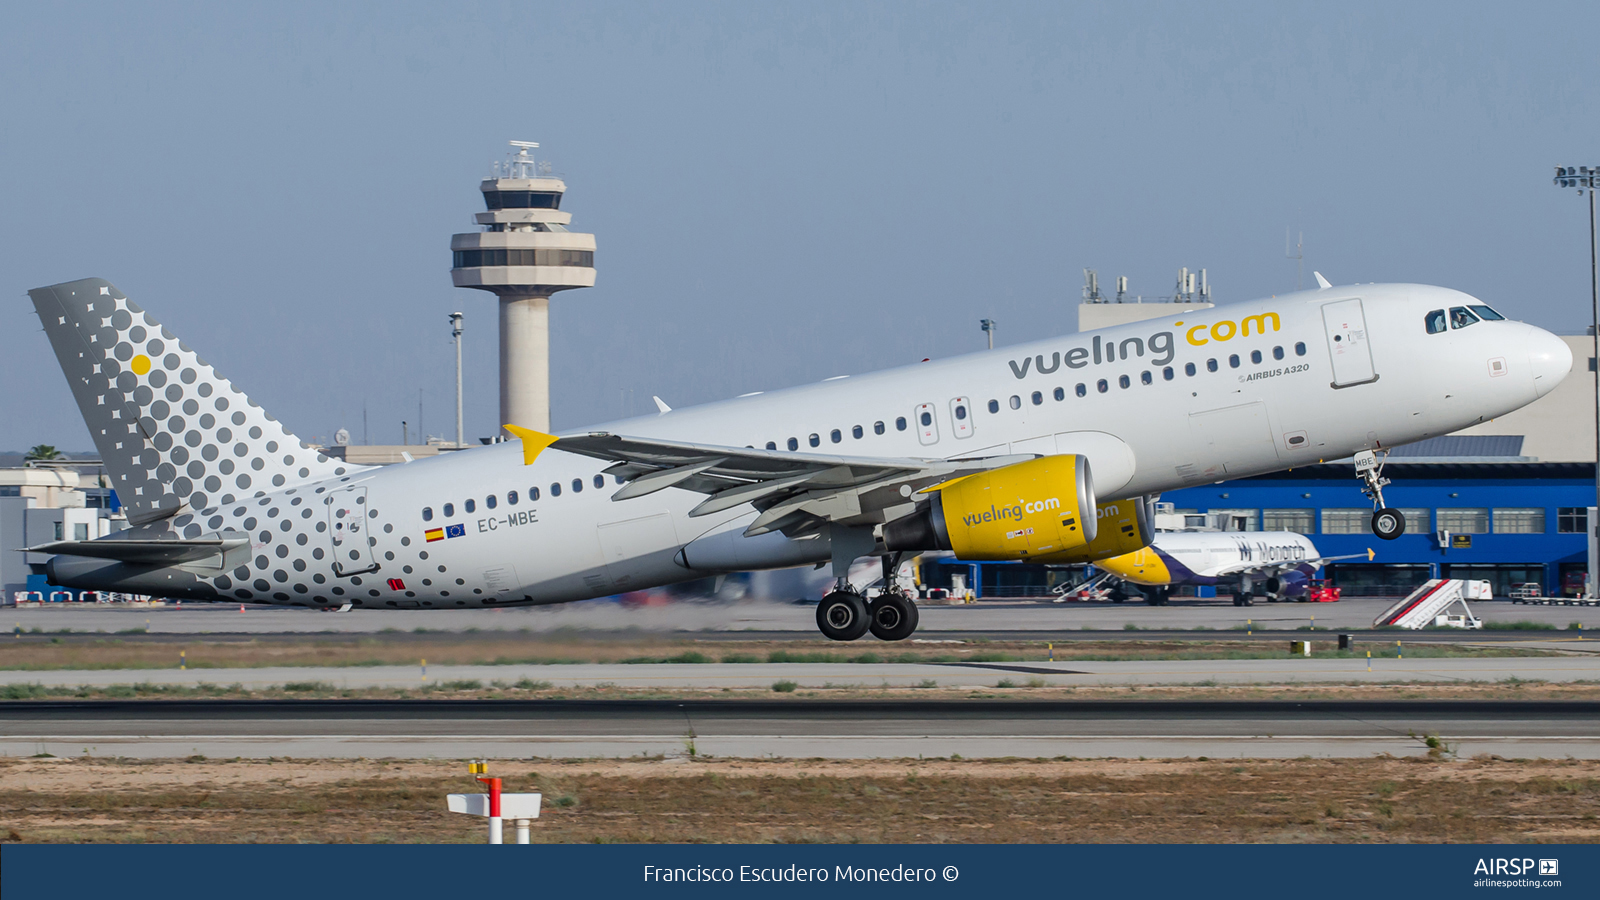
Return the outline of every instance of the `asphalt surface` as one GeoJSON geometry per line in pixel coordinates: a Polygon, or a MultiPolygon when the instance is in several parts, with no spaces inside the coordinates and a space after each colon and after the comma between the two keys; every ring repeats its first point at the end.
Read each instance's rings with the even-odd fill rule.
{"type": "Polygon", "coordinates": [[[0,703],[0,754],[160,758],[181,757],[568,758],[707,755],[722,757],[846,758],[969,757],[1353,757],[1427,754],[1430,735],[1444,752],[1462,756],[1494,754],[1510,758],[1600,758],[1600,703],[1467,701],[1387,702],[1245,702],[859,701],[791,699],[764,701],[149,701],[0,703]]]}
{"type": "Polygon", "coordinates": [[[28,670],[0,671],[0,684],[35,684],[53,687],[108,686],[144,683],[163,685],[237,685],[252,690],[300,682],[321,682],[336,689],[409,688],[453,682],[512,683],[525,679],[561,687],[615,687],[652,690],[695,689],[767,689],[779,681],[792,681],[802,687],[898,687],[995,688],[1001,679],[1020,684],[1035,679],[1041,686],[1136,685],[1388,684],[1523,681],[1570,682],[1600,680],[1600,655],[1585,654],[1533,657],[1463,657],[1425,658],[1284,657],[1266,659],[1124,660],[1113,661],[917,663],[604,663],[540,665],[356,666],[325,667],[297,666],[251,668],[28,670]]]}
{"type": "MultiPolygon", "coordinates": [[[[155,608],[100,605],[72,608],[63,605],[5,610],[0,625],[11,629],[116,633],[143,631],[174,634],[359,633],[411,632],[417,629],[466,633],[472,630],[541,634],[630,632],[706,636],[780,635],[771,639],[817,638],[814,604],[765,602],[712,603],[682,602],[656,606],[629,606],[605,599],[553,606],[484,610],[322,612],[304,609],[192,603],[155,608]]],[[[1328,630],[1365,630],[1395,599],[1351,597],[1335,603],[1290,603],[1235,607],[1228,601],[1175,598],[1170,606],[1076,602],[989,602],[952,606],[932,604],[920,606],[920,639],[952,639],[962,633],[1045,640],[1083,630],[1097,631],[1210,629],[1224,633],[1247,627],[1282,633],[1310,626],[1328,630]]],[[[1471,608],[1487,622],[1529,622],[1561,630],[1575,622],[1600,632],[1600,606],[1531,606],[1501,602],[1474,603],[1471,608]]]]}

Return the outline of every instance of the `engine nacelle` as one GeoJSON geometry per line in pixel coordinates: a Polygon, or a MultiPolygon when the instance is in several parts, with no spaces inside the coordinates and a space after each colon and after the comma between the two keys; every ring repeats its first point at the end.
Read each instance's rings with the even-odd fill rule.
{"type": "Polygon", "coordinates": [[[1098,528],[1095,536],[1086,546],[1034,560],[1041,563],[1058,564],[1088,563],[1136,552],[1149,546],[1155,537],[1150,503],[1140,496],[1101,504],[1097,510],[1098,528]]]}
{"type": "Polygon", "coordinates": [[[884,542],[889,550],[951,550],[964,560],[1006,560],[1029,559],[1082,549],[1094,542],[1099,524],[1088,459],[1080,455],[1057,455],[1040,458],[961,478],[935,487],[928,502],[912,515],[884,525],[884,542]]]}

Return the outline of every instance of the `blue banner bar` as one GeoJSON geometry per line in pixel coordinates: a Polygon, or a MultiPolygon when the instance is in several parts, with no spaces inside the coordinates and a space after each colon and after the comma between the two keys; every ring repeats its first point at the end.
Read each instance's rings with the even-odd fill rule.
{"type": "Polygon", "coordinates": [[[0,850],[0,890],[7,900],[59,900],[63,897],[169,898],[175,893],[223,896],[233,900],[348,900],[366,897],[406,898],[578,896],[593,897],[769,897],[911,896],[988,898],[996,891],[1044,896],[1136,898],[1243,898],[1484,897],[1556,891],[1557,898],[1600,896],[1600,845],[1291,845],[802,845],[204,846],[7,845],[0,850]]]}

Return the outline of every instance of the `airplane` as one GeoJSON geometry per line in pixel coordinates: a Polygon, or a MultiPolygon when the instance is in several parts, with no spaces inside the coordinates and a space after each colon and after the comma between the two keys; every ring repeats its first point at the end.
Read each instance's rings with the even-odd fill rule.
{"type": "Polygon", "coordinates": [[[1076,564],[1119,556],[1150,545],[1153,497],[1163,491],[1360,454],[1356,474],[1374,505],[1373,529],[1383,539],[1404,532],[1404,516],[1384,503],[1380,451],[1460,429],[1532,403],[1566,377],[1573,360],[1564,341],[1452,289],[1408,284],[1331,285],[1319,275],[1317,289],[683,408],[552,436],[507,422],[508,441],[385,467],[350,465],[299,439],[108,281],[86,278],[28,292],[129,520],[129,528],[105,539],[43,543],[50,583],[71,588],[330,609],[487,608],[571,602],[731,572],[831,563],[834,585],[815,609],[818,629],[831,640],[904,640],[918,627],[918,608],[896,577],[901,555],[943,549],[967,559],[1076,564]],[[882,560],[885,586],[871,602],[847,579],[851,564],[863,556],[882,560]]]}
{"type": "Polygon", "coordinates": [[[1095,561],[1092,565],[1120,581],[1139,586],[1151,605],[1167,605],[1171,587],[1178,585],[1210,586],[1225,582],[1238,582],[1232,599],[1235,606],[1252,606],[1257,578],[1269,599],[1304,599],[1317,568],[1334,561],[1364,557],[1370,561],[1375,554],[1370,548],[1364,553],[1327,557],[1321,556],[1308,536],[1289,532],[1238,533],[1234,532],[1159,532],[1148,547],[1121,556],[1095,561]]]}

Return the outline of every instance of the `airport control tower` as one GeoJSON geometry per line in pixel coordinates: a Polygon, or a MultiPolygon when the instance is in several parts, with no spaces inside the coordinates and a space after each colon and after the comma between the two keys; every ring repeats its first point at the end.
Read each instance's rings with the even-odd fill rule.
{"type": "Polygon", "coordinates": [[[474,215],[482,231],[452,235],[452,278],[454,286],[491,291],[499,298],[500,424],[513,424],[541,431],[549,431],[549,301],[554,292],[595,285],[594,236],[567,230],[572,215],[559,209],[566,186],[562,180],[549,176],[549,163],[537,164],[530,151],[539,147],[536,142],[510,141],[516,152],[479,186],[488,210],[474,215]]]}

